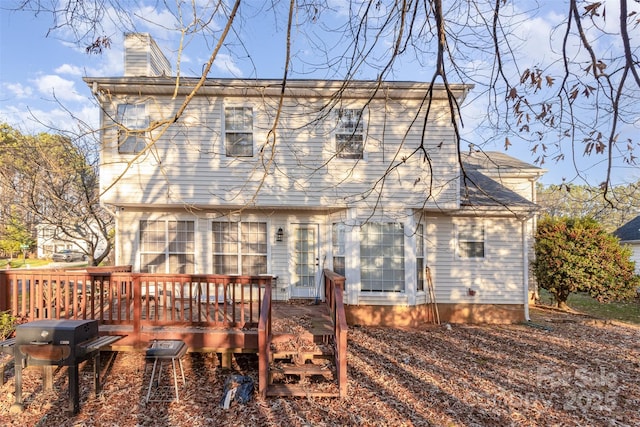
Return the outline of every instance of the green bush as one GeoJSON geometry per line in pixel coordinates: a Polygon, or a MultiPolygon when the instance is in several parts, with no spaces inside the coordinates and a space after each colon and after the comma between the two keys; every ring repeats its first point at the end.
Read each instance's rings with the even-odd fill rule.
{"type": "Polygon", "coordinates": [[[2,312],[0,315],[0,340],[5,340],[14,332],[16,324],[17,319],[8,312],[2,312]]]}
{"type": "Polygon", "coordinates": [[[566,307],[566,302],[569,295],[576,292],[586,292],[592,297],[601,302],[622,300],[632,297],[640,279],[634,273],[634,266],[630,259],[631,253],[630,249],[621,246],[618,239],[608,233],[594,220],[587,218],[548,218],[541,219],[538,225],[535,246],[535,261],[531,264],[539,286],[549,291],[554,297],[559,307],[566,307]]]}

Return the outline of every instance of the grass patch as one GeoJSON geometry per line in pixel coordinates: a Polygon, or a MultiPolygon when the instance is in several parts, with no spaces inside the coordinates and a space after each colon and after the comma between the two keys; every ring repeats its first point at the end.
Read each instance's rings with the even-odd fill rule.
{"type": "MultiPolygon", "coordinates": [[[[627,322],[636,324],[640,324],[640,300],[634,299],[628,301],[622,302],[601,303],[591,297],[586,293],[572,293],[569,297],[567,303],[569,307],[576,311],[599,318],[627,322]]],[[[544,289],[539,289],[540,300],[540,304],[549,306],[554,303],[552,295],[544,289]]]]}
{"type": "Polygon", "coordinates": [[[8,263],[11,268],[23,268],[40,267],[45,266],[51,263],[51,260],[43,259],[27,259],[26,262],[22,259],[14,259],[10,260],[4,259],[0,259],[0,269],[6,269],[8,263]]]}

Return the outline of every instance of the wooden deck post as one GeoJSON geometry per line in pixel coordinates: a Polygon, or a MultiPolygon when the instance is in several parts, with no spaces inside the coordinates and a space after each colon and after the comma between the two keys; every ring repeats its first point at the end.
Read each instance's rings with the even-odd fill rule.
{"type": "Polygon", "coordinates": [[[5,271],[0,271],[0,311],[6,311],[10,309],[10,292],[8,280],[7,275],[5,271]]]}
{"type": "Polygon", "coordinates": [[[259,393],[264,398],[266,398],[269,379],[269,367],[271,355],[270,353],[271,335],[271,283],[267,282],[265,289],[265,294],[261,305],[260,318],[258,328],[258,371],[259,393]]]}
{"type": "Polygon", "coordinates": [[[221,353],[220,363],[222,368],[227,369],[231,369],[232,367],[232,353],[228,351],[221,353]]]}
{"type": "Polygon", "coordinates": [[[347,396],[348,388],[347,363],[347,336],[348,328],[345,315],[344,306],[344,296],[345,278],[329,270],[325,270],[325,284],[327,303],[329,307],[334,325],[334,335],[335,357],[338,380],[339,395],[342,399],[347,396]]]}
{"type": "Polygon", "coordinates": [[[133,330],[135,335],[139,336],[141,329],[142,305],[142,299],[140,281],[140,276],[137,274],[132,274],[130,279],[132,286],[131,291],[133,299],[133,304],[134,308],[133,313],[133,330]]]}

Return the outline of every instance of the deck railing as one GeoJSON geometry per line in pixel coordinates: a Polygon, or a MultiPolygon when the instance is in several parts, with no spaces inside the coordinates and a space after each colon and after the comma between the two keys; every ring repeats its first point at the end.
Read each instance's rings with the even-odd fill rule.
{"type": "Polygon", "coordinates": [[[260,318],[258,326],[258,363],[259,393],[265,398],[268,385],[269,375],[269,366],[271,359],[272,317],[271,314],[272,310],[272,306],[271,293],[266,294],[262,302],[262,306],[260,318]]]}
{"type": "Polygon", "coordinates": [[[143,326],[189,325],[196,326],[241,328],[257,326],[263,298],[271,293],[272,276],[247,276],[132,273],[130,267],[56,270],[0,270],[0,311],[10,310],[12,314],[29,321],[39,319],[95,319],[106,325],[132,325],[135,332],[143,326]]]}
{"type": "MultiPolygon", "coordinates": [[[[266,394],[271,353],[272,323],[272,276],[242,276],[132,273],[129,267],[76,270],[0,270],[0,311],[7,311],[27,321],[42,319],[96,319],[103,325],[130,325],[134,335],[139,335],[143,326],[195,326],[237,328],[257,327],[259,360],[259,391],[266,394]]],[[[347,396],[347,327],[343,299],[345,278],[329,270],[325,270],[325,296],[334,324],[334,349],[340,397],[347,396]]]]}
{"type": "Polygon", "coordinates": [[[330,270],[324,269],[325,287],[325,293],[326,301],[332,317],[334,328],[334,349],[338,381],[339,393],[340,397],[346,397],[348,380],[347,373],[347,326],[343,295],[344,294],[345,278],[330,270]]]}

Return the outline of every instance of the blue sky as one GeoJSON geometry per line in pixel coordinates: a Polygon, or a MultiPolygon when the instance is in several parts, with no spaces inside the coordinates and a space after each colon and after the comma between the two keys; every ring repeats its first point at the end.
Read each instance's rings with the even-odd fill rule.
{"type": "MultiPolygon", "coordinates": [[[[87,54],[83,48],[68,43],[69,37],[62,29],[46,35],[52,24],[52,16],[46,13],[12,12],[0,8],[0,119],[28,134],[45,130],[43,124],[62,129],[70,126],[69,113],[98,128],[98,111],[89,89],[82,80],[82,76],[122,76],[122,34],[112,26],[110,29],[114,44],[101,55],[87,54]]],[[[241,53],[235,58],[223,54],[216,63],[212,75],[218,77],[244,77],[281,78],[283,56],[282,49],[273,50],[270,46],[283,46],[286,11],[281,10],[274,13],[264,9],[247,9],[239,27],[243,41],[250,52],[250,57],[241,53]],[[272,19],[274,15],[280,16],[277,22],[272,19]]],[[[549,33],[562,16],[562,12],[546,7],[521,26],[524,41],[522,55],[535,54],[544,57],[549,38],[549,33]]],[[[131,14],[137,30],[151,33],[171,61],[175,61],[178,39],[165,29],[173,17],[149,6],[131,14]]],[[[184,52],[182,59],[183,75],[193,75],[199,73],[210,51],[194,41],[184,52]]],[[[322,63],[323,58],[316,58],[310,46],[294,44],[294,54],[297,60],[295,77],[304,77],[306,72],[312,71],[313,63],[322,63]]],[[[566,160],[562,163],[547,163],[541,166],[549,171],[541,182],[548,184],[574,179],[572,161],[566,160]]],[[[402,64],[392,76],[399,80],[426,80],[432,73],[425,64],[409,61],[402,64]]],[[[467,136],[473,141],[475,118],[483,114],[481,104],[468,101],[473,98],[473,92],[463,108],[467,136]]],[[[578,154],[577,160],[587,174],[591,184],[597,184],[603,173],[602,159],[585,158],[578,154]]],[[[614,176],[614,182],[629,182],[640,178],[638,167],[619,165],[614,176]]],[[[535,158],[526,146],[516,144],[506,153],[532,163],[535,158]]],[[[340,0],[331,0],[336,6],[332,13],[337,20],[343,12],[340,0]]],[[[331,77],[328,70],[315,70],[311,77],[331,77]]],[[[485,149],[502,150],[503,139],[485,149]]],[[[140,0],[139,5],[153,5],[158,2],[140,0]]],[[[15,0],[2,1],[2,8],[15,0]]],[[[376,75],[363,73],[363,77],[371,78],[376,75]]]]}

